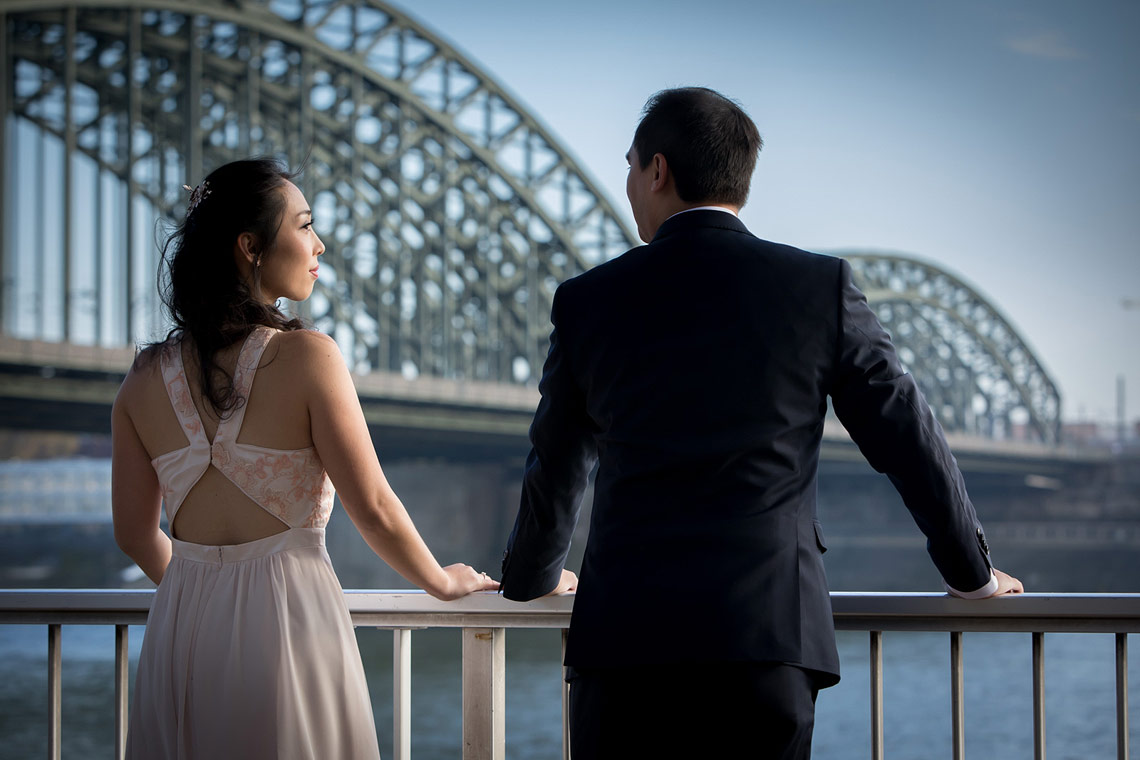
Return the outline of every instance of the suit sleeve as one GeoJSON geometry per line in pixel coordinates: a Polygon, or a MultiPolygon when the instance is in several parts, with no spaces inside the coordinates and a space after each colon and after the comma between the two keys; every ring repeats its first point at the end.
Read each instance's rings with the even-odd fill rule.
{"type": "Polygon", "coordinates": [[[551,315],[554,328],[550,338],[550,347],[539,386],[541,397],[530,431],[531,449],[526,463],[519,511],[504,554],[500,590],[508,599],[523,601],[543,596],[556,586],[564,566],[579,515],[581,499],[589,472],[596,458],[596,448],[582,390],[572,375],[566,348],[561,341],[559,327],[564,318],[565,284],[555,294],[551,315]]]}
{"type": "Polygon", "coordinates": [[[889,477],[926,539],[928,552],[948,587],[964,595],[985,589],[992,579],[992,567],[985,538],[959,469],[938,422],[910,374],[904,372],[889,337],[852,280],[850,265],[841,259],[839,277],[839,313],[836,372],[831,393],[836,414],[873,468],[889,477]]]}

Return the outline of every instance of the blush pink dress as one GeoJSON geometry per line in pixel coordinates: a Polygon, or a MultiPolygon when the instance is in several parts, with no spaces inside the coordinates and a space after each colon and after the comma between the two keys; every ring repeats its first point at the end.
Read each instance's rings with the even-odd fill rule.
{"type": "MultiPolygon", "coordinates": [[[[132,700],[127,747],[127,758],[200,758],[211,760],[226,758],[380,758],[365,675],[348,609],[324,545],[324,531],[333,505],[334,491],[315,449],[277,450],[237,442],[246,404],[220,423],[212,444],[207,438],[190,394],[178,345],[161,355],[164,384],[190,445],[153,459],[171,526],[181,504],[207,468],[213,466],[256,503],[290,527],[285,532],[239,545],[209,546],[172,539],[173,555],[150,609],[132,700]]],[[[258,327],[249,335],[240,351],[234,378],[235,391],[248,400],[258,362],[275,331],[258,327]]]]}

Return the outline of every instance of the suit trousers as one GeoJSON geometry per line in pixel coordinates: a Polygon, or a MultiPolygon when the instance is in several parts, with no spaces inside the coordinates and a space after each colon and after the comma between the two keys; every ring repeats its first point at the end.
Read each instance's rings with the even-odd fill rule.
{"type": "Polygon", "coordinates": [[[817,687],[810,671],[780,663],[674,663],[657,665],[615,668],[573,668],[568,669],[571,755],[574,760],[622,760],[687,758],[748,758],[752,760],[809,760],[817,687]]]}

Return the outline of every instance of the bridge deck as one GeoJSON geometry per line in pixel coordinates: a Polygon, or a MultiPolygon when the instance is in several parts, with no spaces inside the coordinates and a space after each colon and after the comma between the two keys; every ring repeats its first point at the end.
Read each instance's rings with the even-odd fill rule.
{"type": "MultiPolygon", "coordinates": [[[[539,396],[534,386],[429,377],[410,379],[388,371],[354,376],[365,415],[376,439],[385,441],[385,449],[393,455],[477,458],[517,458],[526,454],[528,430],[539,396]]],[[[134,357],[134,349],[56,343],[0,336],[0,418],[5,428],[109,433],[109,410],[119,386],[134,357]]],[[[952,448],[965,471],[1011,473],[1049,478],[1072,466],[1102,465],[1112,458],[1108,451],[956,435],[947,436],[952,448]]],[[[826,421],[822,456],[825,461],[863,463],[862,457],[837,419],[826,421]]]]}

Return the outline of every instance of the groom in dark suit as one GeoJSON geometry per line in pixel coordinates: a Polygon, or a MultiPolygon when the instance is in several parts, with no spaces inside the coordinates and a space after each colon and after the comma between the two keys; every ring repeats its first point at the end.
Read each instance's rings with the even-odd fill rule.
{"type": "Polygon", "coordinates": [[[828,400],[872,466],[889,475],[928,541],[928,550],[950,593],[975,598],[1022,590],[1020,582],[992,567],[983,533],[939,425],[859,290],[845,261],[758,239],[738,220],[762,141],[754,124],[735,103],[706,88],[686,88],[659,92],[648,101],[628,154],[627,192],[641,238],[648,243],[560,285],[553,302],[551,344],[541,383],[519,513],[504,557],[501,592],[518,601],[577,588],[567,647],[572,753],[575,760],[653,757],[809,758],[816,692],[840,678],[831,607],[822,559],[826,544],[816,514],[816,474],[828,400]],[[597,460],[595,497],[580,583],[564,566],[588,474],[597,460]]]}

